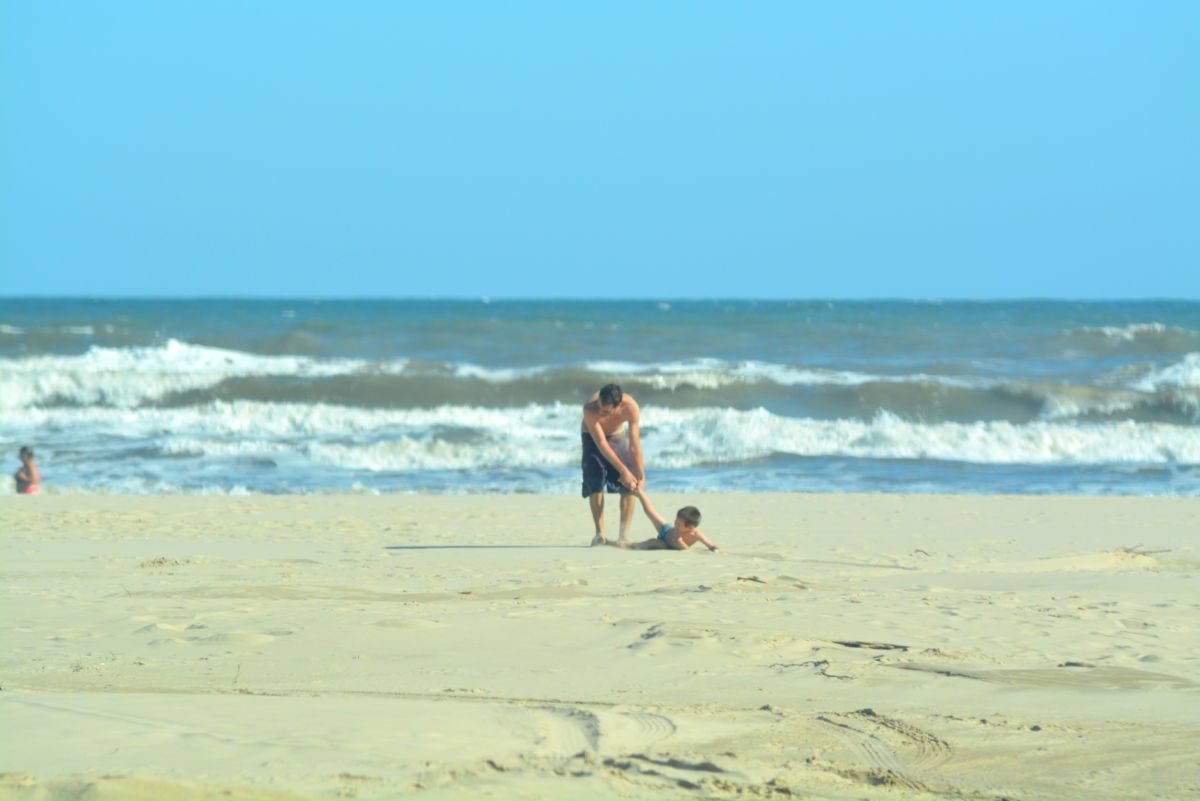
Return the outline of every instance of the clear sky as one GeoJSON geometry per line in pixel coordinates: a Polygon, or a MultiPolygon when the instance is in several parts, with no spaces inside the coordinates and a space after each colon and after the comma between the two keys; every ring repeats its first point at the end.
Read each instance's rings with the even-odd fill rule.
{"type": "Polygon", "coordinates": [[[1200,1],[809,2],[337,1],[0,0],[0,295],[623,298],[1200,298],[1200,1]]]}

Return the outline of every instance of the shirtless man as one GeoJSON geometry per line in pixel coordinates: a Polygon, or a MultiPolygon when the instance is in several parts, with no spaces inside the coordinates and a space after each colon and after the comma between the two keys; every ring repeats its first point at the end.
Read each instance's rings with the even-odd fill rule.
{"type": "Polygon", "coordinates": [[[581,429],[582,449],[582,496],[588,498],[595,527],[595,534],[592,545],[607,544],[603,514],[605,492],[620,492],[620,542],[629,542],[628,533],[634,510],[634,491],[645,484],[645,472],[640,437],[640,408],[632,397],[624,394],[616,384],[608,384],[584,403],[581,429]]]}

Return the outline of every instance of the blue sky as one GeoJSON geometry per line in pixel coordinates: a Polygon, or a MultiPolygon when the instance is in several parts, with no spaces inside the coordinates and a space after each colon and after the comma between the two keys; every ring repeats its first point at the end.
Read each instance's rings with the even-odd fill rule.
{"type": "Polygon", "coordinates": [[[1057,2],[321,2],[250,0],[69,2],[0,0],[1,295],[405,297],[676,298],[1200,298],[1200,2],[1057,2]]]}

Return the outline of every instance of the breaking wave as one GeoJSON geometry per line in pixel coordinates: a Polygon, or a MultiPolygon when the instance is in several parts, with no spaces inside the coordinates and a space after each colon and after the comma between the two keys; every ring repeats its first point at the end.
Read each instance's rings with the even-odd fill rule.
{"type": "MultiPolygon", "coordinates": [[[[201,407],[143,410],[136,413],[116,409],[36,410],[22,424],[75,430],[85,437],[119,436],[155,443],[141,455],[163,458],[235,457],[275,460],[294,458],[321,464],[368,471],[565,466],[578,461],[578,410],[572,405],[495,408],[446,406],[417,410],[368,410],[321,404],[270,404],[244,401],[211,403],[201,407]]],[[[1200,464],[1200,428],[1130,422],[1090,424],[980,422],[932,424],[906,421],[885,412],[868,421],[793,419],[761,409],[655,409],[643,414],[643,440],[649,464],[670,468],[736,464],[780,456],[842,456],[858,458],[959,461],[981,464],[1200,464]]]]}

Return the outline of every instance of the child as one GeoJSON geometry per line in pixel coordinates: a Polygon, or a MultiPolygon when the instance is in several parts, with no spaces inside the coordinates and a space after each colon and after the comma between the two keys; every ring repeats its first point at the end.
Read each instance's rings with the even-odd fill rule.
{"type": "Polygon", "coordinates": [[[40,473],[34,460],[34,454],[32,449],[28,446],[20,448],[19,457],[23,465],[14,475],[17,494],[36,494],[40,492],[39,484],[41,480],[40,473]]]}
{"type": "Polygon", "coordinates": [[[656,538],[637,543],[621,542],[607,544],[618,547],[634,549],[669,549],[688,550],[695,542],[700,541],[711,551],[716,551],[717,547],[698,528],[701,517],[699,510],[693,506],[686,506],[679,510],[672,526],[656,511],[642,488],[638,486],[633,492],[641,503],[644,511],[658,533],[656,538]]]}

